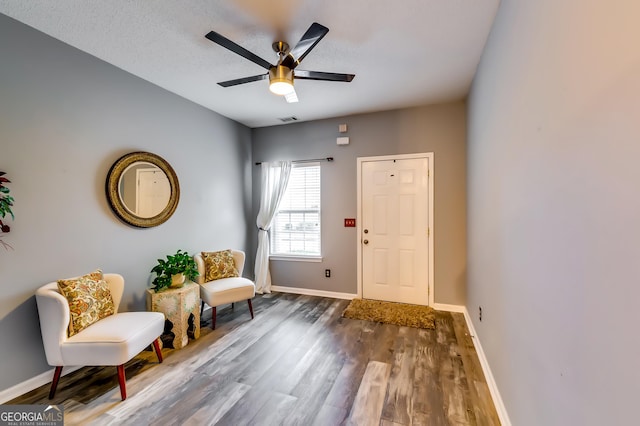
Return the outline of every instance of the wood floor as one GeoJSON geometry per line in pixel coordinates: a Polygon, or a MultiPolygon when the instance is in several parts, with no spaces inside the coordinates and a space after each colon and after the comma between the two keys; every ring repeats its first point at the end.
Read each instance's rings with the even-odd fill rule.
{"type": "Polygon", "coordinates": [[[63,404],[65,408],[65,424],[126,425],[380,425],[500,425],[471,339],[461,314],[437,312],[435,331],[340,318],[349,301],[325,298],[276,293],[254,298],[255,320],[251,320],[246,303],[218,310],[217,330],[209,329],[210,314],[205,311],[201,337],[179,350],[163,349],[164,363],[158,364],[153,352],[145,351],[126,365],[128,400],[121,401],[114,367],[86,367],[61,378],[54,401],[47,400],[48,384],[16,399],[7,404],[63,404]]]}

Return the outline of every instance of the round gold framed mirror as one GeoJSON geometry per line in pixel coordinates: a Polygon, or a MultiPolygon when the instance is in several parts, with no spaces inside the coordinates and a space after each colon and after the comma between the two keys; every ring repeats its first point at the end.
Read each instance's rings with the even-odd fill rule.
{"type": "Polygon", "coordinates": [[[176,209],[179,199],[180,191],[177,177],[171,166],[160,156],[146,152],[133,152],[123,156],[114,163],[107,176],[106,185],[107,198],[112,209],[117,216],[126,223],[138,227],[144,228],[158,226],[170,218],[176,209]]]}

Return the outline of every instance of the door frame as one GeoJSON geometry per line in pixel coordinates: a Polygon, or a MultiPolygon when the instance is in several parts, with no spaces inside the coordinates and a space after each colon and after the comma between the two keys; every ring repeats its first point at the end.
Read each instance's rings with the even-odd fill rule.
{"type": "Polygon", "coordinates": [[[362,298],[363,292],[362,265],[362,237],[363,233],[362,224],[362,165],[365,162],[410,159],[428,159],[429,168],[428,169],[428,213],[429,217],[428,224],[429,229],[428,246],[428,267],[429,271],[428,276],[428,306],[434,306],[434,203],[434,152],[427,153],[405,154],[367,157],[357,157],[357,213],[356,217],[357,249],[357,298],[362,298]]]}

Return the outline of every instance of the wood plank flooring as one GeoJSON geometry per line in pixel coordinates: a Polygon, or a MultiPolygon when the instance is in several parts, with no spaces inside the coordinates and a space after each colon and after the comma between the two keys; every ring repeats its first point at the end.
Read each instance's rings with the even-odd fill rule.
{"type": "MultiPolygon", "coordinates": [[[[217,330],[210,330],[210,313],[205,312],[201,337],[179,350],[163,349],[164,363],[158,364],[153,351],[145,351],[126,364],[128,400],[121,401],[114,367],[86,367],[61,378],[53,403],[65,406],[65,424],[92,425],[366,425],[500,425],[476,352],[462,314],[436,312],[436,330],[426,330],[340,318],[349,301],[317,297],[275,293],[256,297],[253,302],[256,318],[251,321],[246,303],[218,309],[217,330]]],[[[47,385],[14,399],[7,404],[49,404],[47,385]]]]}

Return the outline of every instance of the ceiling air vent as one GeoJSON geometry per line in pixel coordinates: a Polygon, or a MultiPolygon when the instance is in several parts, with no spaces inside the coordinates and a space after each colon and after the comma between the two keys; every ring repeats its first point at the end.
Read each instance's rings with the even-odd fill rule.
{"type": "Polygon", "coordinates": [[[298,120],[298,118],[294,116],[290,116],[292,117],[287,117],[279,118],[280,121],[284,123],[286,123],[293,122],[298,120]]]}

